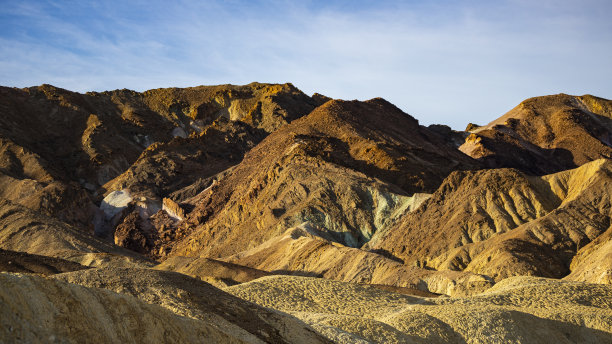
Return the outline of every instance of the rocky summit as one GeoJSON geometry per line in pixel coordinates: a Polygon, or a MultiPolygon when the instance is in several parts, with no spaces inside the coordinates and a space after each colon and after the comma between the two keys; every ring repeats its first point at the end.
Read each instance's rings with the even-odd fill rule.
{"type": "Polygon", "coordinates": [[[365,101],[332,99],[317,93],[309,97],[291,84],[231,85],[78,93],[47,85],[25,88],[0,87],[0,343],[59,342],[63,343],[138,342],[195,343],[612,343],[612,101],[590,95],[576,96],[562,94],[530,98],[483,127],[472,123],[462,132],[443,125],[422,126],[417,119],[380,97],[365,101]]]}

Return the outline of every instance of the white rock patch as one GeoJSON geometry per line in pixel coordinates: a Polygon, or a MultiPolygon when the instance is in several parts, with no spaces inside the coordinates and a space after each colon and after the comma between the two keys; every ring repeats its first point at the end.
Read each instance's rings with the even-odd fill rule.
{"type": "Polygon", "coordinates": [[[127,206],[133,199],[127,189],[112,192],[105,197],[101,203],[100,208],[104,213],[106,219],[111,219],[117,214],[127,207],[127,206]]]}

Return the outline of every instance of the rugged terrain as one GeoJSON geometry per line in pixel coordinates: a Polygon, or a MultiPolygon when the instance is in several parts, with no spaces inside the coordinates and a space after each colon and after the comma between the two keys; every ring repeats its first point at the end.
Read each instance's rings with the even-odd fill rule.
{"type": "MultiPolygon", "coordinates": [[[[380,232],[368,244],[371,248],[383,250],[409,263],[436,269],[466,270],[487,275],[499,280],[514,275],[530,275],[561,278],[569,274],[571,264],[577,270],[581,264],[571,262],[578,252],[584,261],[609,267],[609,263],[602,259],[583,257],[588,254],[597,254],[598,250],[580,251],[594,239],[605,240],[603,236],[610,226],[610,195],[612,191],[612,160],[600,159],[575,169],[541,177],[529,177],[515,170],[502,169],[473,172],[459,172],[449,176],[443,185],[416,211],[406,216],[394,227],[385,232],[380,232]],[[430,229],[439,228],[435,233],[430,229]]],[[[592,275],[593,281],[609,281],[609,271],[604,268],[599,275],[592,275]]]]}
{"type": "Polygon", "coordinates": [[[439,135],[419,125],[417,121],[381,98],[365,102],[329,101],[306,116],[276,131],[246,155],[244,160],[215,185],[187,202],[195,206],[185,222],[191,232],[189,237],[177,244],[171,255],[204,255],[216,257],[239,252],[280,234],[286,229],[306,222],[323,236],[350,247],[360,247],[377,231],[381,230],[418,203],[415,193],[432,192],[444,177],[454,169],[474,168],[477,164],[445,142],[439,135]],[[214,243],[204,245],[199,242],[214,243]]]}
{"type": "Polygon", "coordinates": [[[325,342],[443,342],[466,343],[519,342],[610,342],[612,318],[612,101],[592,96],[553,95],[528,99],[486,126],[470,125],[465,133],[440,125],[425,126],[382,98],[363,101],[343,101],[319,95],[308,96],[290,84],[247,84],[160,89],[141,92],[126,90],[81,94],[46,85],[22,89],[0,87],[0,342],[270,342],[274,343],[325,342]]]}

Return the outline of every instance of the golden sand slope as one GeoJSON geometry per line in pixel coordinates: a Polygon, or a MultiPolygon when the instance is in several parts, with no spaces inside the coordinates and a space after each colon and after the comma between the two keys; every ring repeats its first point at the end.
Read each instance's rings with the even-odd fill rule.
{"type": "Polygon", "coordinates": [[[272,311],[235,297],[202,281],[174,272],[145,269],[111,268],[97,268],[54,275],[53,278],[89,287],[106,289],[116,292],[134,296],[145,302],[159,305],[177,314],[204,321],[243,338],[255,336],[264,341],[276,343],[320,343],[326,341],[308,326],[297,319],[282,313],[272,311]]]}
{"type": "Polygon", "coordinates": [[[572,272],[563,279],[578,281],[586,281],[592,283],[599,283],[612,284],[612,226],[603,234],[598,237],[590,243],[579,250],[572,260],[570,268],[572,272]]]}
{"type": "Polygon", "coordinates": [[[462,298],[420,298],[381,291],[373,287],[313,278],[289,276],[272,276],[224,289],[232,294],[261,305],[290,313],[310,324],[323,334],[338,342],[353,343],[358,341],[417,343],[573,343],[579,342],[609,343],[612,336],[612,286],[560,281],[530,277],[515,277],[504,280],[486,292],[477,296],[462,298]]]}
{"type": "Polygon", "coordinates": [[[0,273],[0,341],[8,340],[12,343],[202,343],[263,343],[254,336],[242,336],[236,333],[226,332],[214,324],[177,315],[171,311],[159,306],[146,303],[134,297],[96,288],[88,288],[60,281],[25,275],[0,273]]]}

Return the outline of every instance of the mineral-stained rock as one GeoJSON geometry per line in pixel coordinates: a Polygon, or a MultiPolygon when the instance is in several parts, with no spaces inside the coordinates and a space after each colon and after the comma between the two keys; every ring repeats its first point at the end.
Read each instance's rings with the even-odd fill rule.
{"type": "Polygon", "coordinates": [[[122,222],[115,228],[114,235],[114,241],[116,245],[141,253],[147,253],[152,248],[154,239],[147,229],[141,223],[141,219],[137,212],[132,212],[124,218],[122,222]]]}
{"type": "Polygon", "coordinates": [[[171,216],[165,211],[160,209],[159,211],[151,216],[143,216],[143,212],[135,204],[131,204],[127,209],[126,214],[115,228],[113,234],[113,239],[115,244],[146,256],[150,258],[155,259],[165,255],[165,247],[176,240],[183,234],[177,230],[177,219],[171,216]]]}
{"type": "Polygon", "coordinates": [[[442,140],[439,135],[419,126],[416,120],[382,99],[376,99],[366,102],[329,101],[308,115],[277,130],[247,154],[244,160],[215,185],[188,201],[195,207],[183,225],[194,233],[177,245],[173,255],[196,255],[216,257],[232,254],[256,246],[292,227],[307,221],[331,235],[332,240],[354,247],[362,246],[377,231],[391,223],[413,204],[413,194],[433,190],[451,170],[478,166],[473,161],[442,140]]]}
{"type": "Polygon", "coordinates": [[[184,210],[180,207],[180,205],[175,202],[171,199],[167,198],[163,198],[163,206],[162,210],[166,212],[169,216],[176,220],[181,221],[185,218],[185,214],[184,210]]]}

